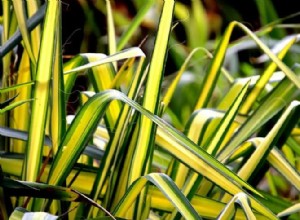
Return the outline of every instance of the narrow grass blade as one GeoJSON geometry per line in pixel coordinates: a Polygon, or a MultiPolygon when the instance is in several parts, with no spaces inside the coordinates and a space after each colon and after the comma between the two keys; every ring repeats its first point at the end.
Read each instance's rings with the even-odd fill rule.
{"type": "MultiPolygon", "coordinates": [[[[53,70],[52,81],[52,88],[51,93],[52,97],[50,105],[51,105],[51,114],[50,118],[51,121],[50,126],[52,145],[52,149],[53,155],[55,155],[66,131],[66,112],[64,86],[64,79],[62,63],[63,58],[62,57],[62,50],[61,46],[62,44],[61,39],[62,35],[58,34],[57,39],[55,50],[55,57],[53,70]]],[[[60,13],[56,29],[56,33],[59,33],[61,25],[61,13],[60,13]]]]}
{"type": "MultiPolygon", "coordinates": [[[[10,198],[5,191],[3,187],[0,187],[0,218],[3,219],[8,219],[9,214],[12,212],[12,206],[10,198]]],[[[0,167],[1,183],[3,180],[4,176],[2,171],[2,167],[0,167]]]]}
{"type": "Polygon", "coordinates": [[[206,43],[208,35],[208,22],[204,7],[201,1],[199,0],[193,0],[191,6],[191,15],[190,22],[188,22],[186,26],[188,31],[188,35],[189,45],[193,48],[197,47],[198,46],[202,46],[206,43]]]}
{"type": "MultiPolygon", "coordinates": [[[[196,48],[188,56],[178,72],[175,78],[169,87],[163,99],[163,108],[166,109],[171,100],[172,97],[181,77],[187,67],[188,63],[195,54],[196,53],[200,51],[205,51],[204,49],[200,48],[196,48]]],[[[174,162],[177,163],[173,166],[177,166],[176,168],[177,172],[173,172],[171,176],[174,181],[179,188],[181,188],[185,182],[185,178],[183,178],[187,175],[188,169],[183,165],[178,164],[180,163],[174,162]]],[[[206,122],[208,122],[211,118],[216,117],[217,117],[218,113],[213,111],[208,110],[204,110],[201,112],[197,112],[197,116],[198,115],[204,115],[204,117],[201,116],[197,124],[201,126],[201,127],[205,127],[207,126],[206,122]]],[[[194,131],[187,129],[189,130],[188,137],[196,143],[198,143],[199,138],[201,141],[202,137],[203,133],[193,132],[194,131]]],[[[190,121],[190,122],[195,120],[192,120],[196,118],[195,114],[190,121]]],[[[189,121],[187,127],[191,127],[189,121]]],[[[202,129],[201,130],[198,126],[197,131],[201,131],[202,129]]]]}
{"type": "MultiPolygon", "coordinates": [[[[110,193],[115,195],[113,202],[111,207],[115,207],[125,193],[128,187],[128,181],[132,156],[135,149],[136,143],[134,140],[137,140],[139,126],[134,126],[138,119],[138,115],[136,114],[130,117],[130,113],[132,110],[128,105],[124,105],[124,109],[123,112],[128,114],[126,120],[126,124],[122,125],[118,125],[118,127],[122,127],[122,138],[123,142],[119,148],[119,152],[122,151],[128,147],[127,153],[125,157],[119,153],[117,158],[116,157],[115,165],[117,169],[115,173],[119,172],[119,178],[115,180],[114,184],[117,185],[117,190],[110,193]],[[124,164],[119,162],[125,160],[124,164]]],[[[137,100],[139,96],[139,92],[146,79],[148,71],[148,66],[144,69],[142,68],[144,64],[145,59],[141,59],[134,78],[130,87],[128,94],[128,98],[135,100],[137,100]]],[[[114,139],[118,139],[118,137],[114,137],[114,139]]]]}
{"type": "MultiPolygon", "coordinates": [[[[279,17],[275,8],[272,2],[273,1],[268,0],[260,1],[256,0],[255,2],[258,8],[260,16],[259,15],[262,26],[267,25],[274,21],[279,23],[280,21],[279,17]]],[[[270,34],[273,38],[280,38],[284,37],[285,33],[285,32],[283,29],[279,28],[274,28],[270,34]]]]}
{"type": "MultiPolygon", "coordinates": [[[[211,181],[219,186],[223,188],[231,194],[235,194],[241,192],[241,189],[236,188],[232,181],[229,181],[227,177],[221,176],[215,176],[215,170],[208,167],[208,163],[209,159],[205,159],[205,165],[197,159],[197,164],[198,165],[194,164],[195,160],[194,156],[197,156],[189,153],[192,153],[182,149],[180,151],[178,148],[180,144],[177,142],[167,137],[165,137],[163,133],[158,128],[158,136],[160,142],[164,149],[171,153],[171,154],[175,156],[182,162],[198,173],[206,177],[211,181]],[[199,168],[205,170],[205,172],[197,171],[199,168]],[[198,167],[200,166],[203,167],[203,168],[198,167]]],[[[267,214],[271,219],[274,219],[274,215],[259,203],[256,201],[251,199],[251,203],[253,204],[253,207],[261,213],[267,214]]],[[[193,148],[193,152],[202,152],[201,155],[203,156],[208,154],[200,148],[193,148]]],[[[230,174],[227,171],[222,174],[226,174],[230,174]]],[[[246,188],[250,187],[245,185],[246,188]]]]}
{"type": "MultiPolygon", "coordinates": [[[[15,101],[18,101],[26,100],[31,99],[32,84],[33,86],[34,82],[31,81],[31,75],[32,75],[29,67],[30,65],[30,61],[26,51],[24,51],[21,59],[16,85],[12,86],[6,88],[14,89],[9,91],[14,91],[15,94],[19,94],[15,101]]],[[[10,123],[11,128],[14,128],[26,131],[28,131],[29,124],[29,120],[28,120],[24,117],[26,117],[30,107],[30,103],[25,104],[19,107],[12,110],[11,114],[13,118],[11,125],[10,123]]],[[[12,152],[24,153],[26,148],[26,143],[18,140],[13,140],[11,148],[12,152]]]]}
{"type": "MultiPolygon", "coordinates": [[[[92,84],[94,91],[99,92],[107,90],[110,86],[112,82],[115,77],[115,70],[112,63],[107,63],[99,66],[94,67],[88,72],[89,80],[92,84]]],[[[106,126],[111,136],[121,110],[121,104],[118,102],[113,102],[109,107],[106,113],[105,118],[106,126]]],[[[89,54],[88,53],[87,58],[89,62],[90,63],[94,62],[102,58],[105,60],[106,56],[102,54],[89,54]]]]}
{"type": "MultiPolygon", "coordinates": [[[[78,171],[82,168],[78,163],[70,173],[66,181],[66,184],[73,189],[80,192],[85,194],[89,194],[90,192],[91,187],[96,175],[96,170],[95,168],[91,169],[91,168],[85,171],[81,171],[79,177],[78,175],[78,171]],[[77,178],[74,180],[75,176],[77,178]]],[[[17,158],[13,158],[15,157],[11,155],[1,155],[0,160],[1,165],[5,174],[8,174],[16,177],[20,177],[21,175],[23,160],[15,156],[17,158]]],[[[42,183],[46,183],[47,182],[48,174],[49,176],[50,165],[46,165],[45,169],[40,179],[42,183]]]]}
{"type": "Polygon", "coordinates": [[[180,2],[176,2],[175,12],[175,16],[181,21],[185,28],[187,35],[188,44],[190,48],[195,48],[200,46],[204,46],[206,42],[208,33],[208,25],[207,16],[206,16],[204,7],[201,1],[197,0],[191,2],[191,8],[180,2]]]}
{"type": "Polygon", "coordinates": [[[167,108],[170,102],[176,88],[184,72],[187,68],[187,66],[190,61],[195,54],[196,53],[201,51],[205,51],[205,49],[201,48],[197,48],[193,50],[192,51],[189,55],[185,60],[177,74],[175,78],[172,82],[170,86],[169,86],[165,95],[162,102],[164,103],[164,108],[167,108]]]}
{"type": "Polygon", "coordinates": [[[15,1],[15,0],[11,2],[13,2],[15,14],[16,16],[18,21],[18,25],[23,38],[24,46],[34,66],[36,65],[36,59],[33,53],[32,47],[31,46],[31,42],[29,33],[27,29],[26,22],[26,17],[25,10],[24,6],[25,6],[23,1],[15,1]]]}
{"type": "Polygon", "coordinates": [[[146,14],[151,7],[154,3],[154,0],[149,0],[145,2],[143,2],[143,6],[139,9],[137,14],[131,22],[127,30],[123,33],[118,42],[117,46],[117,50],[119,51],[123,49],[134,33],[139,26],[143,19],[146,14]]]}
{"type": "Polygon", "coordinates": [[[127,59],[121,67],[116,74],[116,75],[111,83],[109,87],[110,89],[114,89],[120,87],[121,85],[126,87],[127,89],[129,86],[129,79],[133,78],[133,71],[134,71],[132,67],[136,58],[129,58],[131,59],[127,59]]]}
{"type": "MultiPolygon", "coordinates": [[[[111,6],[110,0],[106,0],[106,5],[107,17],[107,21],[108,37],[109,55],[115,54],[117,50],[116,47],[116,36],[114,24],[113,15],[112,11],[111,6]]],[[[115,70],[117,70],[117,66],[115,61],[113,64],[115,70]]]]}
{"type": "Polygon", "coordinates": [[[238,94],[239,94],[228,110],[225,115],[222,119],[218,127],[217,127],[215,132],[213,132],[207,143],[207,152],[213,155],[215,155],[220,148],[222,143],[224,142],[224,138],[227,132],[230,128],[234,119],[238,113],[239,109],[242,104],[244,99],[245,99],[246,93],[249,85],[249,81],[241,90],[238,94]]]}
{"type": "Polygon", "coordinates": [[[227,47],[230,39],[231,32],[232,32],[235,25],[234,23],[230,23],[226,30],[222,39],[220,43],[219,43],[212,61],[210,64],[206,75],[201,88],[201,92],[196,105],[194,109],[198,109],[206,107],[208,103],[217,80],[219,75],[219,71],[223,62],[226,50],[227,47]]]}
{"type": "MultiPolygon", "coordinates": [[[[83,171],[81,166],[77,164],[72,170],[69,175],[66,181],[66,184],[73,189],[80,192],[85,194],[89,194],[91,190],[93,181],[94,181],[96,174],[96,169],[94,168],[83,171]],[[78,175],[78,171],[81,170],[79,177],[78,175]]],[[[23,160],[18,155],[14,157],[15,156],[9,155],[1,155],[0,160],[1,166],[5,174],[11,175],[19,178],[21,176],[23,160]]],[[[50,166],[51,165],[46,165],[45,169],[42,175],[40,180],[44,183],[46,182],[49,174],[50,166]]]]}
{"type": "MultiPolygon", "coordinates": [[[[41,38],[41,27],[38,25],[35,29],[30,32],[31,42],[33,52],[33,56],[34,55],[36,59],[38,56],[40,46],[41,38]]],[[[36,1],[26,1],[27,7],[26,7],[27,9],[28,17],[33,17],[38,11],[40,7],[39,8],[39,3],[36,1]]],[[[28,30],[29,30],[28,23],[28,21],[26,21],[26,25],[28,30]]],[[[43,7],[42,5],[41,8],[43,7]]]]}
{"type": "MultiPolygon", "coordinates": [[[[2,40],[1,44],[2,44],[8,40],[9,36],[9,32],[11,16],[12,15],[11,10],[11,2],[9,1],[4,1],[2,2],[3,12],[3,27],[4,27],[1,40],[2,40]]],[[[2,55],[1,57],[5,56],[7,54],[1,53],[0,54],[2,55]]],[[[11,48],[7,51],[9,51],[13,48],[11,48]]],[[[2,50],[2,47],[1,48],[2,50]]]]}
{"type": "MultiPolygon", "coordinates": [[[[3,19],[3,27],[1,39],[1,44],[2,44],[7,41],[14,31],[16,30],[17,26],[17,20],[14,13],[13,14],[12,6],[12,2],[10,1],[2,1],[3,19]]],[[[1,88],[4,88],[9,87],[10,83],[11,63],[12,56],[13,52],[12,51],[8,51],[6,55],[1,55],[2,61],[2,73],[1,88]]],[[[5,126],[9,124],[9,117],[8,111],[7,113],[1,114],[0,117],[0,125],[5,126]]],[[[8,147],[8,141],[0,137],[1,146],[1,150],[7,149],[8,147]]],[[[9,94],[2,94],[0,97],[0,102],[3,102],[9,98],[9,94]]]]}
{"type": "MultiPolygon", "coordinates": [[[[0,135],[11,138],[15,140],[19,140],[23,142],[24,144],[28,139],[28,132],[20,130],[10,128],[6,127],[0,127],[0,135]]],[[[101,160],[103,157],[104,152],[96,146],[92,145],[87,145],[83,152],[83,154],[88,156],[94,159],[101,160]]],[[[52,142],[49,136],[45,136],[44,143],[45,146],[52,147],[52,142]]],[[[22,158],[23,158],[23,154],[15,154],[17,155],[22,158]]]]}
{"type": "MultiPolygon", "coordinates": [[[[292,35],[288,35],[279,40],[274,42],[275,43],[271,49],[272,52],[278,56],[279,52],[285,50],[284,48],[288,46],[293,39],[297,39],[296,40],[297,43],[299,41],[299,37],[298,34],[290,34],[292,35]]],[[[258,57],[254,58],[253,57],[253,62],[256,63],[264,63],[270,60],[270,59],[267,54],[263,54],[258,57]]],[[[291,47],[290,52],[294,51],[293,50],[293,47],[291,47]]],[[[295,44],[294,47],[296,46],[295,44]]]]}
{"type": "MultiPolygon", "coordinates": [[[[231,85],[229,90],[226,94],[222,99],[219,104],[218,103],[217,109],[226,111],[234,101],[237,97],[241,88],[243,88],[247,82],[249,82],[249,86],[250,88],[253,87],[254,86],[256,81],[258,80],[254,79],[258,77],[249,77],[247,78],[239,78],[234,81],[231,85]]],[[[248,96],[247,94],[245,101],[247,100],[248,96]]],[[[248,116],[246,114],[242,114],[246,117],[248,116]]],[[[244,106],[244,101],[243,104],[242,106],[244,106]]]]}
{"type": "Polygon", "coordinates": [[[257,1],[255,1],[259,11],[261,17],[260,18],[261,21],[263,25],[267,25],[268,23],[278,19],[278,16],[276,11],[271,1],[267,0],[263,2],[257,1]]]}
{"type": "Polygon", "coordinates": [[[19,106],[32,101],[34,100],[32,99],[28,100],[24,100],[15,102],[12,104],[6,106],[0,109],[0,114],[2,114],[19,106]]]}
{"type": "MultiPolygon", "coordinates": [[[[129,185],[128,181],[129,177],[128,175],[130,171],[131,159],[136,145],[136,141],[138,137],[138,132],[139,126],[136,126],[131,132],[132,139],[131,140],[128,144],[129,145],[125,159],[125,162],[121,165],[123,165],[122,170],[120,170],[120,176],[117,183],[118,190],[116,190],[116,192],[115,197],[113,203],[113,207],[115,207],[120,200],[125,194],[129,186],[129,185]]],[[[129,209],[127,215],[128,217],[132,218],[134,211],[133,209],[129,209]]]]}
{"type": "Polygon", "coordinates": [[[173,204],[175,206],[185,219],[202,219],[193,208],[177,187],[173,182],[168,176],[164,174],[153,173],[139,178],[132,184],[123,198],[117,206],[113,213],[117,216],[124,216],[129,208],[135,200],[138,195],[142,190],[148,181],[156,185],[173,204]]]}
{"type": "MultiPolygon", "coordinates": [[[[281,147],[279,148],[282,150],[283,154],[288,162],[293,166],[295,167],[296,165],[296,159],[293,149],[286,144],[285,144],[281,147]]],[[[293,133],[294,127],[293,129],[289,135],[292,136],[292,131],[293,133]]],[[[289,137],[284,141],[286,142],[289,137]]]]}
{"type": "MultiPolygon", "coordinates": [[[[164,65],[166,60],[168,43],[171,29],[173,13],[175,2],[174,0],[166,0],[164,2],[157,33],[153,52],[148,72],[145,93],[143,99],[143,107],[154,114],[158,114],[159,112],[160,93],[162,80],[164,75],[164,65]]],[[[153,153],[153,148],[155,139],[154,135],[156,128],[151,120],[143,115],[142,115],[139,122],[139,129],[138,136],[134,152],[132,157],[128,181],[129,185],[138,178],[148,172],[149,166],[153,153]]],[[[145,207],[142,202],[145,192],[140,195],[142,201],[131,207],[137,207],[137,215],[132,218],[140,218],[144,210],[141,210],[145,207]]]]}
{"type": "Polygon", "coordinates": [[[88,140],[88,138],[92,133],[95,129],[100,119],[104,114],[107,106],[107,102],[111,101],[111,94],[108,92],[104,92],[99,95],[95,95],[91,98],[88,101],[80,110],[75,117],[67,131],[65,136],[60,145],[51,170],[48,181],[50,185],[61,185],[66,178],[72,167],[75,164],[88,140]],[[92,101],[98,98],[102,105],[95,101],[92,101]]]}
{"type": "MultiPolygon", "coordinates": [[[[154,48],[147,78],[146,89],[145,94],[143,100],[143,107],[151,112],[155,114],[158,112],[159,96],[162,78],[163,78],[163,74],[164,64],[166,57],[167,46],[169,37],[173,13],[174,4],[174,0],[169,0],[164,2],[163,9],[159,25],[154,48]]],[[[145,172],[145,163],[147,155],[151,155],[153,150],[152,147],[154,139],[152,132],[154,132],[154,128],[151,120],[142,115],[140,123],[140,128],[137,143],[136,149],[133,156],[132,163],[131,171],[129,175],[129,185],[145,172]]]]}
{"type": "Polygon", "coordinates": [[[12,102],[17,98],[18,94],[16,95],[15,95],[12,97],[8,99],[3,102],[0,103],[0,109],[2,109],[10,105],[11,101],[12,102]]]}
{"type": "Polygon", "coordinates": [[[43,147],[43,143],[45,131],[46,119],[48,104],[50,88],[50,82],[54,60],[54,54],[56,42],[56,35],[62,33],[56,33],[56,26],[58,22],[60,7],[61,2],[57,1],[49,1],[47,6],[46,16],[44,24],[45,28],[43,32],[41,47],[37,67],[36,82],[33,97],[34,98],[32,108],[32,112],[30,121],[29,138],[27,145],[26,159],[25,159],[23,179],[29,181],[35,181],[39,172],[39,168],[41,164],[41,156],[43,147]]]}
{"type": "MultiPolygon", "coordinates": [[[[75,72],[87,69],[93,67],[91,71],[89,71],[89,77],[96,92],[105,91],[103,90],[109,89],[112,83],[115,76],[115,71],[110,62],[117,61],[121,59],[125,59],[135,57],[144,57],[145,55],[140,48],[132,48],[125,50],[111,56],[107,56],[103,54],[82,54],[67,65],[65,66],[65,70],[75,66],[87,62],[87,64],[65,72],[65,74],[66,93],[69,94],[71,88],[74,83],[75,79],[74,74],[66,74],[66,73],[75,72]]],[[[106,114],[106,121],[107,127],[110,133],[111,133],[114,127],[120,112],[121,107],[119,102],[114,102],[109,108],[106,114]]]]}

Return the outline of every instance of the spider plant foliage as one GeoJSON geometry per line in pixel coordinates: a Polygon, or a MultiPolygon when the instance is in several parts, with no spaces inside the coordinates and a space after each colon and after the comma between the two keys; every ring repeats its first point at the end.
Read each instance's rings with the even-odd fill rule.
{"type": "MultiPolygon", "coordinates": [[[[275,40],[271,46],[264,43],[277,32],[270,33],[278,22],[274,22],[254,33],[241,23],[232,21],[216,43],[213,53],[203,48],[190,48],[193,46],[206,45],[208,32],[204,9],[200,0],[194,0],[190,8],[181,3],[177,5],[174,0],[154,1],[135,1],[138,12],[127,28],[123,28],[121,38],[116,37],[120,18],[109,0],[101,1],[97,7],[104,11],[107,19],[107,53],[80,53],[65,62],[62,54],[61,1],[47,1],[43,6],[37,1],[10,1],[3,1],[1,56],[2,60],[2,78],[0,92],[0,219],[7,219],[77,219],[278,219],[284,216],[290,219],[299,219],[300,164],[299,93],[300,86],[299,67],[295,65],[300,57],[296,54],[299,35],[288,35],[281,31],[281,40],[275,40]],[[155,30],[155,42],[147,58],[141,47],[131,46],[131,40],[150,11],[161,15],[155,30]],[[237,68],[242,71],[246,65],[252,74],[243,77],[232,70],[239,48],[246,48],[250,45],[261,51],[261,56],[255,59],[252,64],[238,63],[237,68]],[[192,10],[189,22],[196,26],[197,36],[203,36],[199,41],[193,35],[193,28],[185,22],[183,26],[189,37],[188,47],[177,43],[173,25],[173,17],[182,18],[192,10]],[[87,90],[78,94],[79,106],[75,106],[74,115],[68,115],[67,106],[78,76],[85,77],[88,82],[87,90]],[[165,78],[168,69],[167,60],[175,57],[179,72],[165,78]],[[233,30],[240,29],[246,36],[233,43],[230,40],[233,30]],[[174,43],[178,49],[171,48],[174,43]],[[255,62],[263,62],[259,66],[255,62]]],[[[260,13],[267,17],[267,9],[260,4],[260,13]]],[[[81,1],[83,10],[90,9],[81,1]]]]}

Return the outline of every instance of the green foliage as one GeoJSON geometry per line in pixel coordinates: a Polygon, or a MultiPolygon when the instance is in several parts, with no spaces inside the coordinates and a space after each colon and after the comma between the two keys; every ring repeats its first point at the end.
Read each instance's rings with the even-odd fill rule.
{"type": "MultiPolygon", "coordinates": [[[[255,33],[238,21],[231,21],[222,35],[216,16],[214,30],[208,28],[211,17],[201,1],[194,0],[190,6],[170,0],[160,1],[133,1],[137,14],[132,18],[119,11],[119,2],[96,1],[93,6],[106,15],[107,39],[102,46],[106,48],[95,53],[80,53],[67,61],[63,60],[62,33],[62,2],[50,1],[40,7],[37,1],[3,1],[1,56],[2,60],[2,81],[0,91],[0,219],[55,219],[59,218],[114,219],[276,219],[286,216],[290,219],[299,219],[299,192],[300,188],[299,161],[299,66],[289,64],[299,62],[297,54],[299,35],[287,35],[285,31],[273,31],[282,19],[278,19],[276,11],[271,1],[256,1],[264,26],[255,33]],[[78,94],[79,105],[75,106],[72,115],[68,115],[67,109],[74,86],[79,83],[78,76],[88,80],[85,90],[78,94]],[[152,31],[156,28],[154,46],[137,47],[134,37],[146,27],[152,31]],[[242,61],[238,55],[240,48],[254,48],[263,54],[248,61],[242,61]],[[181,23],[187,41],[186,46],[177,39],[174,17],[181,23]],[[234,42],[230,42],[235,29],[240,29],[245,36],[234,42]],[[166,76],[170,72],[169,60],[174,62],[177,73],[166,76]],[[213,32],[218,35],[216,39],[208,40],[213,32]],[[271,47],[265,43],[266,39],[275,42],[271,47]],[[127,19],[133,22],[124,28],[127,19]],[[247,77],[243,77],[242,70],[247,71],[247,77]],[[150,20],[160,16],[156,23],[150,20]],[[283,40],[270,39],[274,36],[283,40]]],[[[92,6],[79,1],[87,18],[86,28],[96,24],[96,20],[91,16],[92,6]]],[[[100,36],[99,28],[94,25],[93,30],[100,36]]],[[[82,41],[82,49],[86,48],[87,41],[82,41]]]]}

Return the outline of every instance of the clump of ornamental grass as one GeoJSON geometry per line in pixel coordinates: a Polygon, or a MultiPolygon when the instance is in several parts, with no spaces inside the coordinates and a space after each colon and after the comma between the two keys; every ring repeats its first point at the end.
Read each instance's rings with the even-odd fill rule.
{"type": "Polygon", "coordinates": [[[172,33],[172,20],[174,15],[181,20],[188,8],[182,4],[177,4],[172,0],[166,0],[160,6],[160,17],[151,56],[147,57],[140,47],[130,46],[130,39],[138,28],[147,12],[157,2],[151,1],[141,4],[137,14],[119,39],[116,38],[113,11],[109,0],[105,6],[107,25],[108,53],[81,53],[64,63],[62,52],[61,1],[49,1],[40,7],[36,1],[3,1],[1,58],[3,63],[1,95],[1,114],[0,197],[1,217],[16,219],[30,218],[49,219],[63,218],[114,219],[277,219],[284,216],[294,219],[299,219],[298,192],[300,188],[299,163],[299,93],[300,83],[297,64],[298,35],[285,35],[269,47],[264,40],[280,21],[267,25],[255,33],[240,22],[234,21],[230,23],[218,41],[213,51],[204,48],[206,39],[194,37],[208,30],[199,16],[205,18],[205,12],[200,1],[193,1],[188,22],[183,25],[188,36],[188,45],[179,44],[169,49],[170,43],[175,44],[177,38],[172,33]],[[247,78],[230,71],[231,61],[238,59],[237,55],[240,48],[254,48],[261,50],[261,56],[252,61],[263,64],[256,67],[255,63],[241,63],[239,68],[249,72],[247,78]],[[79,94],[80,104],[73,115],[67,115],[68,100],[78,76],[85,76],[88,80],[88,89],[79,94]],[[164,77],[168,52],[176,57],[180,67],[172,77],[164,77]],[[237,41],[229,42],[234,29],[240,29],[246,36],[237,41]]]}

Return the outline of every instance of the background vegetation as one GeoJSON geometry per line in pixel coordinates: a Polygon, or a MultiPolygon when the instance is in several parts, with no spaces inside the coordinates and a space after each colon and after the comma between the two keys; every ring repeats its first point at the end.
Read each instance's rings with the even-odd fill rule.
{"type": "Polygon", "coordinates": [[[2,60],[2,76],[0,94],[0,166],[0,213],[2,219],[58,219],[280,219],[299,219],[299,192],[300,188],[299,163],[299,87],[299,15],[294,1],[250,1],[243,4],[237,1],[176,1],[171,0],[159,1],[84,1],[12,1],[2,1],[0,56],[2,60]]]}

